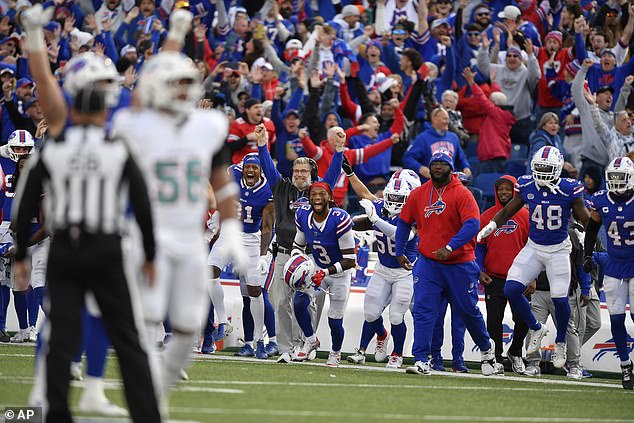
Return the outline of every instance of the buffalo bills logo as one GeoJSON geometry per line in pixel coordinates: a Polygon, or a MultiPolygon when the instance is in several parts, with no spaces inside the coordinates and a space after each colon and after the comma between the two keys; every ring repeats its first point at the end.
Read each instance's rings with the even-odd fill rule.
{"type": "Polygon", "coordinates": [[[496,237],[500,235],[501,234],[507,234],[507,235],[512,233],[518,228],[518,224],[514,221],[512,220],[508,220],[507,223],[499,227],[495,232],[494,236],[496,237]]]}
{"type": "Polygon", "coordinates": [[[289,204],[289,208],[292,210],[297,211],[300,207],[309,205],[309,200],[305,197],[301,197],[289,204]]]}
{"type": "MultiPolygon", "coordinates": [[[[598,351],[591,360],[593,361],[598,361],[602,358],[609,353],[613,353],[613,356],[617,357],[618,355],[616,346],[613,338],[611,338],[605,342],[601,343],[596,343],[593,348],[593,349],[598,351]]],[[[634,350],[634,339],[628,335],[626,344],[628,355],[634,350]]]]}
{"type": "MultiPolygon", "coordinates": [[[[508,344],[513,341],[514,331],[508,324],[503,324],[503,329],[502,340],[504,344],[508,344]]],[[[472,348],[472,352],[479,351],[479,348],[475,344],[472,348]]]]}
{"type": "Polygon", "coordinates": [[[440,200],[437,200],[434,204],[425,207],[424,212],[425,210],[425,217],[428,218],[433,214],[436,213],[434,214],[440,215],[446,208],[446,203],[440,200]]]}

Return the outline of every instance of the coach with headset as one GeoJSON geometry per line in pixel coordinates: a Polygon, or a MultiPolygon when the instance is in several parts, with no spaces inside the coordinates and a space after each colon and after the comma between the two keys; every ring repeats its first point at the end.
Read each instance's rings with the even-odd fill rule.
{"type": "MultiPolygon", "coordinates": [[[[264,125],[259,125],[254,129],[257,137],[258,151],[263,171],[272,189],[275,207],[275,222],[276,242],[273,247],[275,259],[274,273],[270,296],[276,313],[277,339],[281,355],[279,361],[291,362],[294,347],[301,347],[301,332],[297,324],[294,320],[292,305],[293,291],[284,283],[283,269],[290,256],[296,231],[295,220],[295,213],[298,207],[304,204],[308,204],[308,189],[312,183],[319,179],[316,161],[306,157],[296,158],[292,164],[292,178],[283,178],[275,167],[268,148],[268,135],[264,125]]],[[[335,153],[324,180],[333,188],[340,176],[345,142],[345,132],[339,128],[335,153]]]]}

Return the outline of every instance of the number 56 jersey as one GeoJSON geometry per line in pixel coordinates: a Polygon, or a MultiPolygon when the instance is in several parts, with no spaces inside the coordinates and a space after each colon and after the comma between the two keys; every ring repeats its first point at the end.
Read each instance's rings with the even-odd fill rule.
{"type": "MultiPolygon", "coordinates": [[[[349,214],[344,210],[337,208],[331,208],[325,221],[318,225],[313,219],[313,212],[311,206],[301,206],[296,213],[296,225],[298,230],[304,233],[307,245],[311,248],[314,261],[321,268],[326,268],[342,260],[343,256],[340,246],[339,240],[351,231],[353,224],[349,214]]],[[[354,248],[354,240],[352,242],[351,248],[354,248]]]]}
{"type": "Polygon", "coordinates": [[[550,188],[538,186],[530,174],[519,178],[516,185],[515,190],[529,207],[530,224],[529,237],[536,244],[548,246],[560,244],[568,238],[568,223],[570,219],[572,205],[575,200],[583,196],[583,186],[580,181],[562,177],[555,186],[554,191],[550,188]]]}
{"type": "Polygon", "coordinates": [[[202,235],[201,224],[207,213],[207,190],[212,158],[224,145],[228,131],[228,122],[226,116],[215,110],[193,110],[185,119],[179,118],[153,110],[136,111],[129,109],[120,111],[114,118],[112,133],[114,137],[121,137],[126,141],[144,174],[152,204],[154,221],[157,232],[169,231],[177,233],[179,238],[191,238],[198,235],[202,235]]]}

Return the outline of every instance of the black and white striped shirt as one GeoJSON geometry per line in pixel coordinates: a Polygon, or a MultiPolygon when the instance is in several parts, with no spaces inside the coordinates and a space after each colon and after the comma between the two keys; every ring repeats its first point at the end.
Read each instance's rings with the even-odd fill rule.
{"type": "Polygon", "coordinates": [[[42,192],[46,193],[44,198],[45,224],[52,234],[63,232],[70,234],[119,235],[124,230],[125,212],[129,204],[133,206],[143,237],[147,261],[154,257],[154,242],[151,210],[146,185],[140,170],[129,152],[125,143],[119,139],[107,139],[103,128],[92,126],[75,126],[66,130],[61,138],[48,141],[44,147],[30,158],[18,185],[16,198],[12,209],[17,245],[16,259],[21,260],[25,255],[29,235],[30,217],[42,192]]]}

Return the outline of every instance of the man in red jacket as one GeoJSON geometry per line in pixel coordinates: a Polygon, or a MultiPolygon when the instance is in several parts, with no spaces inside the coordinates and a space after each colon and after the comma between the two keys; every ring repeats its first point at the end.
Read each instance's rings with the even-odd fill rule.
{"type": "Polygon", "coordinates": [[[255,135],[255,127],[261,123],[264,124],[268,134],[269,146],[269,151],[271,144],[275,144],[276,136],[276,129],[272,121],[264,116],[261,101],[251,98],[244,103],[245,112],[244,116],[236,119],[229,128],[228,145],[232,154],[232,164],[240,163],[247,154],[258,152],[256,136],[255,135]]]}
{"type": "MultiPolygon", "coordinates": [[[[476,260],[481,269],[480,282],[485,286],[485,297],[487,312],[487,329],[495,344],[495,353],[497,362],[502,362],[503,340],[503,321],[507,300],[504,294],[504,287],[508,271],[514,259],[527,242],[529,231],[529,214],[527,208],[523,208],[502,226],[491,236],[484,239],[482,243],[477,244],[476,251],[476,260]]],[[[514,188],[517,180],[512,176],[504,175],[495,182],[495,205],[483,212],[480,218],[480,227],[486,226],[497,212],[503,208],[515,195],[514,188]]],[[[524,339],[528,331],[528,325],[518,316],[512,315],[515,323],[512,342],[507,354],[513,371],[525,375],[525,368],[522,358],[522,348],[524,339]]]]}
{"type": "MultiPolygon", "coordinates": [[[[333,158],[336,133],[342,128],[338,127],[331,127],[327,133],[327,139],[322,141],[318,146],[310,139],[305,129],[300,129],[298,136],[299,136],[307,156],[314,159],[318,165],[318,173],[320,177],[324,177],[333,158]]],[[[387,150],[400,141],[400,134],[393,134],[391,137],[372,145],[363,148],[347,149],[343,153],[352,166],[366,162],[370,158],[375,156],[387,150]]],[[[343,204],[348,188],[348,180],[343,170],[334,188],[333,202],[339,207],[343,204]]]]}

